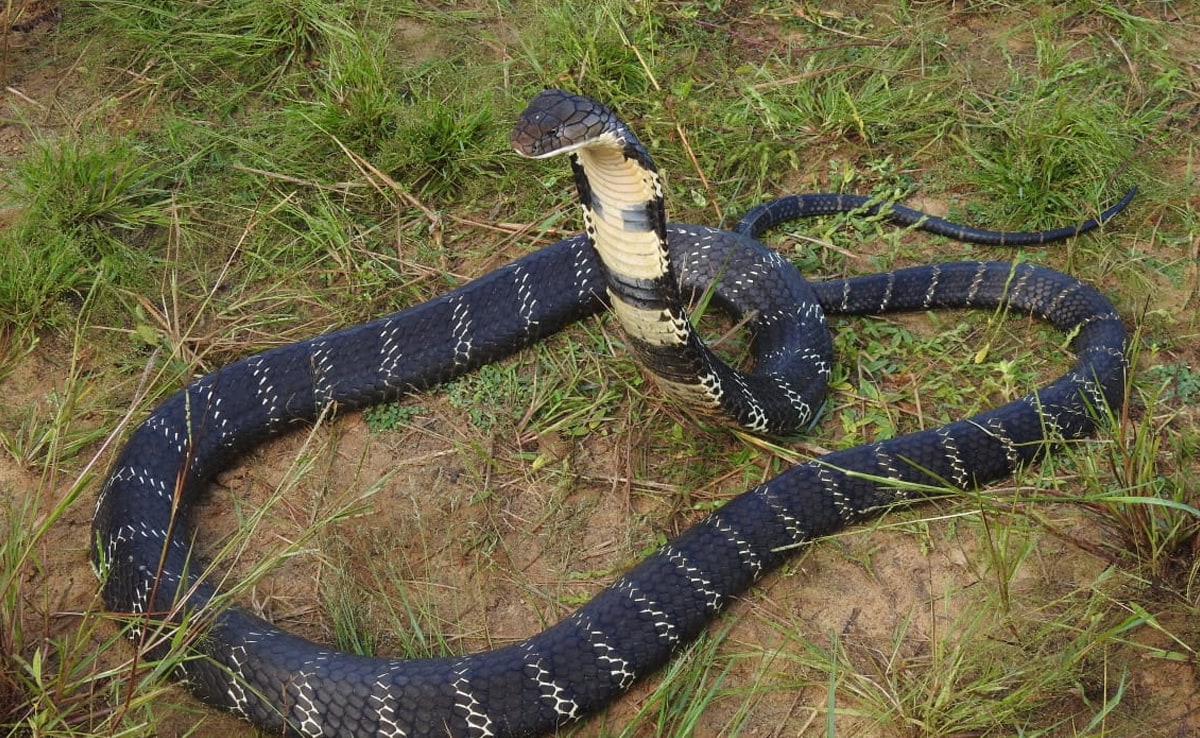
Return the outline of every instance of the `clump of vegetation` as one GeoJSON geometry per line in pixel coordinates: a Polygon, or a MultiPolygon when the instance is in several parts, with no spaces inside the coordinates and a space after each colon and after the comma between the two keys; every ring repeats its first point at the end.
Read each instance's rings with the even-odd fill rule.
{"type": "Polygon", "coordinates": [[[13,223],[0,236],[0,318],[23,331],[40,329],[52,320],[54,301],[67,294],[81,295],[98,283],[138,285],[139,275],[150,267],[156,231],[169,223],[173,213],[168,170],[129,139],[96,135],[88,139],[63,138],[39,142],[18,162],[10,182],[8,205],[16,215],[13,223]]]}

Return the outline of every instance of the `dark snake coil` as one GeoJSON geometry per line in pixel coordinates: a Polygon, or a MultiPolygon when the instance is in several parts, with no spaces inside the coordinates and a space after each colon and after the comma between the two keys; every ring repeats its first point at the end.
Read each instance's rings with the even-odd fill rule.
{"type": "MultiPolygon", "coordinates": [[[[653,554],[560,623],[522,642],[489,652],[426,661],[371,658],[338,652],[298,638],[240,609],[213,602],[218,594],[192,549],[191,511],[197,494],[216,473],[263,440],[317,419],[331,405],[343,412],[422,390],[502,358],[605,306],[603,269],[585,238],[578,236],[541,249],[443,296],[378,320],[245,358],[202,377],[167,399],[130,436],[100,492],[93,525],[94,557],[108,608],[128,616],[130,636],[153,658],[166,656],[178,628],[187,628],[192,657],[180,663],[179,675],[198,698],[247,718],[269,732],[314,736],[514,736],[539,734],[599,709],[696,637],[729,601],[789,557],[797,546],[905,498],[922,487],[967,489],[1002,477],[1042,455],[1054,442],[1088,435],[1123,399],[1126,366],[1122,320],[1096,289],[1060,273],[1033,265],[994,262],[940,264],[805,286],[825,313],[863,314],[948,307],[1002,307],[1040,317],[1071,336],[1077,359],[1065,375],[1021,399],[942,427],[832,453],[791,469],[737,497],[653,554]]],[[[667,233],[683,292],[703,290],[715,274],[736,283],[743,265],[778,261],[744,236],[696,226],[669,225],[667,233]]],[[[740,229],[753,236],[781,220],[864,205],[835,196],[811,195],[779,200],[749,213],[740,229]]],[[[1031,234],[998,234],[927,220],[925,228],[970,240],[1052,240],[1090,229],[1124,207],[1132,193],[1097,219],[1074,228],[1031,234]]],[[[755,311],[758,287],[721,293],[734,311],[755,311]]],[[[796,334],[785,331],[760,344],[792,346],[796,334]]]]}

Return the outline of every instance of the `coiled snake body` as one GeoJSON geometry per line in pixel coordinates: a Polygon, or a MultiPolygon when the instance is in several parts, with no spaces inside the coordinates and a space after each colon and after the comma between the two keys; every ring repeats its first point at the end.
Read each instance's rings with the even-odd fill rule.
{"type": "MultiPolygon", "coordinates": [[[[781,563],[796,546],[903,498],[919,485],[970,487],[994,480],[1037,458],[1051,440],[1089,435],[1105,412],[1122,401],[1126,367],[1122,321],[1102,295],[1071,277],[1035,266],[985,262],[945,264],[809,285],[748,237],[700,227],[666,224],[650,157],[609,110],[589,99],[548,90],[522,116],[513,142],[527,156],[572,151],[589,227],[601,250],[612,244],[617,262],[601,261],[582,235],[537,251],[435,300],[365,324],[261,353],[214,371],[171,396],[133,432],[102,488],[93,525],[94,555],[108,608],[129,614],[134,638],[161,627],[150,656],[163,655],[175,629],[185,625],[199,633],[179,671],[193,694],[247,718],[269,731],[311,736],[513,736],[538,734],[596,710],[659,666],[700,632],[731,598],[781,563]],[[1072,335],[1077,359],[1066,374],[1024,398],[943,427],[828,454],[748,490],[660,549],[558,624],[522,642],[489,652],[429,660],[377,659],[337,652],[298,638],[240,609],[211,604],[218,593],[193,555],[190,513],[197,492],[214,474],[253,445],[321,414],[324,408],[353,409],[437,384],[517,350],[604,306],[612,301],[632,341],[669,391],[696,399],[704,411],[723,411],[728,403],[737,422],[776,431],[804,422],[820,398],[830,350],[823,312],[868,313],[941,307],[1002,306],[1036,315],[1072,335]],[[701,354],[667,298],[703,289],[720,276],[719,300],[752,317],[757,367],[750,376],[717,367],[701,354]],[[782,389],[775,400],[758,402],[758,384],[782,389]],[[597,174],[593,153],[617,168],[597,174]]],[[[835,197],[809,196],[753,211],[740,228],[753,235],[785,218],[844,207],[835,197]]],[[[1070,235],[1096,226],[1092,220],[1076,228],[1038,234],[1005,234],[1004,240],[1070,235]]],[[[975,240],[1001,236],[944,224],[975,240]]],[[[1123,207],[1129,197],[1100,216],[1100,223],[1123,207]]]]}

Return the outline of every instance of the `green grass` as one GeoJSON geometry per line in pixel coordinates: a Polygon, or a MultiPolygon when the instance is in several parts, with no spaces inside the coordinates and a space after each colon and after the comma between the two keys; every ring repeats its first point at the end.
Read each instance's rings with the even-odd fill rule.
{"type": "Polygon", "coordinates": [[[86,134],[73,138],[36,141],[12,171],[4,200],[18,214],[15,222],[0,237],[0,257],[6,267],[0,279],[0,318],[21,341],[35,340],[34,333],[73,318],[59,309],[62,298],[81,298],[94,287],[111,284],[140,288],[138,275],[153,262],[144,249],[157,232],[170,222],[171,200],[167,188],[170,166],[161,166],[130,138],[115,138],[102,134],[86,134]]]}
{"type": "MultiPolygon", "coordinates": [[[[753,590],[677,661],[570,735],[1169,736],[1195,729],[1200,564],[1196,551],[1200,303],[1195,131],[1199,17],[1183,4],[1083,2],[838,4],[674,2],[439,3],[311,0],[233,0],[217,3],[73,0],[39,43],[2,46],[12,81],[4,119],[20,134],[0,178],[0,568],[0,723],[8,734],[81,737],[242,734],[245,725],[191,701],[166,676],[187,654],[181,641],[164,661],[151,661],[118,634],[127,616],[103,614],[85,555],[95,490],[129,428],[182,383],[246,354],[354,323],[430,298],[579,227],[570,171],[563,161],[528,162],[508,150],[507,130],[526,101],[546,85],[573,88],[611,102],[646,141],[664,174],[672,219],[726,225],[762,199],[799,190],[849,191],[902,200],[981,227],[1031,230],[1088,218],[1136,183],[1142,192],[1129,211],[1096,235],[1018,255],[1070,271],[1107,292],[1135,331],[1130,401],[1105,433],[978,495],[946,494],[813,545],[753,590]]],[[[831,397],[811,435],[785,446],[698,426],[642,378],[609,319],[594,319],[449,386],[279,439],[220,476],[200,511],[202,549],[233,600],[301,634],[359,652],[426,657],[505,645],[559,620],[639,558],[738,492],[815,453],[940,423],[1012,398],[1058,373],[1069,359],[1062,337],[1036,322],[997,314],[933,314],[835,322],[837,358],[831,397]]],[[[768,240],[816,279],[941,260],[1015,256],[892,228],[877,218],[848,215],[781,227],[768,240]]]]}

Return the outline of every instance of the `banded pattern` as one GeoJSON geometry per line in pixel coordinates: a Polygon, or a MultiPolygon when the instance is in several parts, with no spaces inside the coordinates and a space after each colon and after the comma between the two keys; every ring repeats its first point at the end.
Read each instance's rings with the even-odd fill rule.
{"type": "Polygon", "coordinates": [[[977,229],[954,223],[898,204],[882,202],[870,196],[836,193],[809,193],[786,196],[752,208],[734,227],[734,231],[756,238],[774,225],[786,221],[809,216],[833,214],[860,210],[867,215],[881,215],[894,224],[918,227],[923,230],[960,241],[986,245],[1015,247],[1040,245],[1073,237],[1094,229],[1125,209],[1137,193],[1137,187],[1131,187],[1118,202],[1094,217],[1072,226],[1032,232],[1002,232],[977,229]]]}
{"type": "Polygon", "coordinates": [[[744,234],[691,227],[689,237],[706,262],[735,276],[727,284],[740,295],[780,296],[781,302],[728,311],[749,317],[748,332],[758,338],[784,329],[797,332],[793,340],[781,341],[768,350],[758,345],[753,372],[743,373],[724,363],[706,347],[689,320],[668,246],[668,229],[661,182],[653,160],[632,131],[610,109],[590,99],[558,90],[546,90],[535,98],[519,118],[510,140],[516,152],[534,159],[569,153],[582,208],[588,241],[599,255],[609,303],[639,363],[654,376],[660,389],[701,414],[727,420],[757,433],[795,434],[811,421],[827,387],[832,348],[824,317],[806,280],[781,258],[744,234]],[[732,255],[753,254],[753,259],[714,260],[708,252],[715,248],[732,255]]]}
{"type": "MultiPolygon", "coordinates": [[[[767,363],[759,353],[752,372],[741,372],[723,362],[705,346],[687,316],[667,243],[667,219],[661,183],[654,161],[634,133],[609,108],[589,98],[550,88],[534,98],[520,117],[510,139],[515,151],[533,159],[569,154],[589,240],[599,255],[611,307],[640,363],[657,378],[660,389],[701,413],[732,422],[753,432],[786,435],[797,433],[811,421],[827,385],[830,344],[817,300],[802,278],[778,257],[764,259],[763,268],[726,264],[735,284],[762,278],[765,273],[788,279],[787,292],[790,310],[752,313],[751,335],[758,335],[779,317],[800,320],[808,329],[800,343],[791,344],[790,355],[772,352],[767,363]]],[[[780,199],[755,208],[730,232],[709,231],[704,238],[741,244],[746,251],[755,250],[755,237],[771,224],[796,217],[864,208],[877,213],[880,207],[868,198],[836,195],[800,195],[780,199]]],[[[1130,190],[1121,201],[1096,218],[1072,227],[1029,233],[1007,233],[972,229],[898,206],[891,211],[890,219],[965,240],[1002,245],[1027,245],[1059,240],[1096,227],[1128,205],[1136,190],[1130,190]]],[[[938,267],[933,265],[923,307],[931,307],[939,276],[938,267]]],[[[748,287],[772,295],[757,284],[748,287]]]]}
{"type": "MultiPolygon", "coordinates": [[[[298,638],[238,608],[216,606],[216,590],[193,555],[191,517],[197,493],[216,472],[253,446],[332,407],[348,410],[437,384],[507,355],[602,307],[605,285],[600,264],[582,236],[544,248],[437,299],[368,323],[243,359],[197,380],[166,400],[131,435],[99,494],[93,526],[94,556],[108,607],[130,615],[134,638],[151,626],[163,629],[148,655],[162,655],[180,626],[201,630],[180,676],[198,698],[242,715],[270,732],[307,736],[525,736],[539,734],[598,709],[665,662],[675,650],[695,637],[728,601],[785,560],[796,546],[907,497],[923,485],[969,487],[994,480],[1035,459],[1055,442],[1088,434],[1122,399],[1126,366],[1122,321],[1101,294],[1076,280],[1040,267],[991,262],[940,265],[815,284],[812,293],[825,311],[851,313],[950,307],[1005,307],[1039,316],[1070,335],[1078,359],[1062,377],[1019,400],[944,427],[828,454],[748,490],[643,561],[566,619],[527,640],[495,651],[431,660],[375,659],[340,653],[298,638]]],[[[700,288],[716,274],[736,283],[742,259],[761,258],[725,249],[733,241],[692,226],[670,226],[666,231],[683,292],[700,288]]],[[[763,324],[765,353],[772,351],[771,332],[790,330],[779,317],[763,324]]],[[[734,309],[749,309],[734,289],[723,293],[734,309]]]]}

